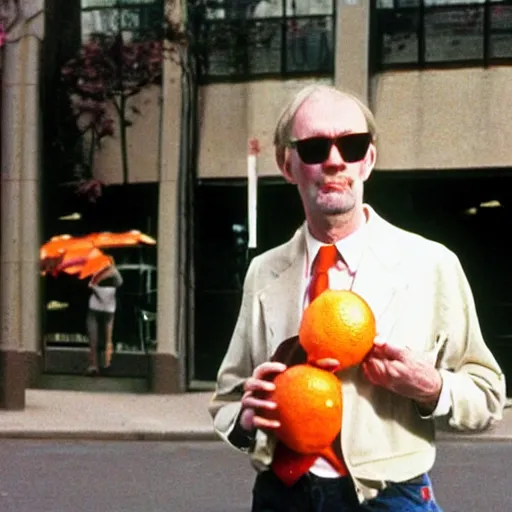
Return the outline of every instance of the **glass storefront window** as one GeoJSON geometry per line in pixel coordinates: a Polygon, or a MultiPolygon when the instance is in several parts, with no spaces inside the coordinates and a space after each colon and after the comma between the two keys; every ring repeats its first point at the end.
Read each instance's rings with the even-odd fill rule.
{"type": "MultiPolygon", "coordinates": [[[[79,238],[99,233],[126,233],[135,230],[155,240],[157,244],[158,214],[162,56],[160,34],[164,16],[162,0],[83,0],[73,7],[67,4],[65,15],[49,17],[48,36],[45,40],[47,58],[45,85],[52,93],[43,95],[44,119],[44,170],[43,241],[64,234],[79,238]]],[[[46,372],[81,374],[94,365],[106,376],[142,376],[147,373],[147,353],[156,350],[157,303],[157,245],[140,241],[133,245],[127,240],[95,247],[77,263],[58,272],[47,271],[42,277],[43,341],[46,372]],[[102,258],[113,258],[109,269],[81,274],[85,266],[102,258]],[[96,350],[91,350],[93,339],[97,344],[96,350]],[[114,354],[109,366],[109,355],[112,349],[114,354]]],[[[68,248],[60,257],[59,264],[64,263],[73,250],[68,248]]]]}
{"type": "MultiPolygon", "coordinates": [[[[116,362],[116,355],[130,353],[144,353],[156,349],[157,271],[156,246],[141,245],[134,247],[106,248],[102,251],[114,259],[116,267],[122,279],[122,284],[116,289],[115,296],[116,305],[113,322],[113,340],[114,355],[111,366],[115,374],[124,371],[116,362]]],[[[80,211],[79,216],[63,215],[68,212],[72,197],[65,191],[54,195],[52,205],[46,209],[44,226],[47,237],[68,233],[78,237],[92,233],[140,231],[156,239],[157,230],[158,184],[109,185],[93,204],[74,200],[74,209],[80,211]]],[[[44,299],[44,347],[50,353],[59,349],[82,349],[82,370],[86,370],[86,352],[89,347],[90,332],[87,319],[94,291],[88,286],[92,278],[80,279],[78,274],[67,274],[62,272],[55,276],[47,275],[43,277],[44,299]]],[[[103,356],[106,340],[100,331],[98,351],[100,360],[103,356]]]]}
{"type": "Polygon", "coordinates": [[[287,241],[303,221],[303,215],[296,188],[278,179],[261,179],[258,191],[258,201],[261,206],[258,211],[258,246],[256,250],[247,251],[247,190],[245,180],[202,180],[196,186],[195,238],[194,264],[195,278],[195,302],[194,335],[190,340],[192,357],[189,361],[189,374],[192,382],[213,382],[234,328],[240,304],[243,283],[248,265],[255,255],[287,241]]]}

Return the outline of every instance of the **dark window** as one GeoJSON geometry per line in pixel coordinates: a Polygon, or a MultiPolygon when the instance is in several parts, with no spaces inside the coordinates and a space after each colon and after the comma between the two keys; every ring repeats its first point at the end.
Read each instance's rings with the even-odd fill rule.
{"type": "Polygon", "coordinates": [[[149,34],[158,33],[161,27],[163,19],[163,0],[81,0],[82,13],[81,17],[82,39],[85,43],[93,35],[99,34],[107,36],[117,34],[121,29],[125,40],[137,40],[143,34],[146,39],[149,34]]]}
{"type": "Polygon", "coordinates": [[[490,10],[490,57],[496,59],[510,58],[512,55],[512,5],[502,4],[498,5],[491,5],[490,10]]]}
{"type": "Polygon", "coordinates": [[[334,44],[334,0],[250,0],[245,2],[239,1],[231,3],[225,2],[214,4],[189,1],[189,20],[196,44],[200,65],[200,78],[203,83],[219,81],[235,81],[248,80],[266,76],[332,75],[334,68],[333,48],[334,44]]]}
{"type": "Polygon", "coordinates": [[[418,20],[419,16],[417,10],[410,10],[404,11],[398,10],[386,9],[379,12],[380,45],[379,60],[383,65],[391,65],[399,63],[417,63],[418,57],[418,20]]]}
{"type": "MultiPolygon", "coordinates": [[[[46,208],[44,221],[45,241],[56,234],[69,233],[76,237],[102,231],[121,232],[137,229],[156,238],[158,227],[158,183],[146,184],[109,185],[95,202],[88,202],[62,187],[52,194],[52,202],[46,208]],[[66,215],[70,212],[80,212],[80,217],[74,220],[67,220],[66,215]]],[[[157,280],[156,263],[157,249],[154,245],[108,249],[108,254],[112,256],[123,279],[123,283],[116,293],[116,307],[113,339],[117,352],[136,351],[153,347],[156,340],[154,329],[156,324],[153,317],[157,309],[157,280]]],[[[88,287],[89,279],[79,279],[77,275],[61,274],[57,279],[47,275],[44,281],[45,312],[44,317],[44,334],[46,346],[87,346],[86,315],[91,291],[88,287]]]]}
{"type": "Polygon", "coordinates": [[[425,8],[424,14],[425,62],[437,62],[468,61],[482,59],[484,54],[484,7],[482,5],[467,7],[431,7],[425,8]]]}
{"type": "Polygon", "coordinates": [[[463,2],[424,0],[396,1],[390,0],[378,0],[376,4],[374,25],[375,29],[374,50],[376,69],[383,69],[403,67],[432,67],[448,65],[485,65],[512,60],[512,2],[495,0],[489,1],[482,0],[463,2]]]}
{"type": "Polygon", "coordinates": [[[289,240],[304,220],[304,215],[296,188],[277,178],[265,178],[260,180],[258,196],[258,247],[254,250],[247,250],[247,190],[246,181],[242,179],[224,180],[202,180],[196,185],[194,272],[195,276],[194,297],[195,301],[194,322],[193,356],[190,361],[189,376],[192,381],[215,381],[217,371],[230,341],[239,311],[246,271],[252,257],[289,240]]]}

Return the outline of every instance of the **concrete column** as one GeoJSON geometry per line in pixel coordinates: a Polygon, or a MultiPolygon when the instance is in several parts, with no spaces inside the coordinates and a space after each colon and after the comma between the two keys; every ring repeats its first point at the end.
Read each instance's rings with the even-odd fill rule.
{"type": "Polygon", "coordinates": [[[178,201],[179,189],[178,178],[180,161],[181,103],[181,71],[178,65],[166,59],[164,66],[162,93],[162,107],[160,149],[160,171],[157,244],[158,272],[157,344],[157,352],[151,356],[150,373],[150,389],[155,393],[172,393],[185,390],[185,345],[182,318],[183,310],[186,306],[185,297],[180,294],[179,275],[179,233],[178,201]]]}
{"type": "Polygon", "coordinates": [[[9,33],[10,42],[5,45],[2,91],[2,142],[1,203],[0,288],[0,409],[23,409],[25,404],[25,390],[28,384],[32,367],[38,363],[40,348],[40,307],[38,256],[40,243],[39,228],[39,111],[39,75],[40,47],[44,32],[43,6],[41,2],[21,3],[21,20],[9,33]]]}
{"type": "Polygon", "coordinates": [[[335,82],[336,86],[354,94],[365,102],[369,101],[368,94],[369,76],[370,12],[371,14],[370,0],[336,0],[337,15],[336,20],[335,65],[335,82]]]}

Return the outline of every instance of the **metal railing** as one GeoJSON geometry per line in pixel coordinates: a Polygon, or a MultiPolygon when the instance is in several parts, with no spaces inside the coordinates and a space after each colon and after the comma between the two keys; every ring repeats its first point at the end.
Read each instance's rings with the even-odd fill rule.
{"type": "Polygon", "coordinates": [[[487,65],[512,62],[512,2],[500,2],[464,3],[445,5],[428,5],[420,1],[413,7],[389,8],[374,8],[373,32],[374,36],[373,47],[374,64],[377,70],[393,68],[413,68],[476,65],[487,65]]]}

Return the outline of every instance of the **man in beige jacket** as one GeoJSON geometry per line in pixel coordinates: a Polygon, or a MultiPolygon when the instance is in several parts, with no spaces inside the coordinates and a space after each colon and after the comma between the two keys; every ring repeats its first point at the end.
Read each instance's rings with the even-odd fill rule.
{"type": "MultiPolygon", "coordinates": [[[[258,471],[253,493],[253,512],[384,510],[403,511],[438,510],[428,475],[435,461],[434,418],[445,420],[452,428],[473,431],[485,429],[501,418],[505,399],[505,380],[499,366],[483,340],[470,287],[457,257],[443,245],[390,225],[363,201],[363,184],[369,177],[376,161],[375,124],[372,113],[354,97],[327,86],[310,86],[299,92],[284,109],[275,132],[276,161],[286,180],[298,187],[307,220],[290,241],[255,258],[247,271],[240,314],[229,347],[219,370],[217,387],[210,406],[216,431],[222,439],[248,454],[258,471]],[[270,376],[286,369],[286,365],[271,358],[284,341],[297,336],[302,311],[308,305],[308,290],[314,271],[315,258],[325,245],[335,246],[340,260],[328,270],[330,289],[352,289],[369,303],[377,319],[378,337],[370,354],[361,365],[342,372],[343,414],[338,448],[346,471],[342,472],[320,457],[291,485],[278,478],[274,430],[280,423],[263,418],[258,411],[277,407],[264,394],[274,388],[270,376]]],[[[328,370],[336,367],[336,361],[326,360],[319,363],[328,370]]]]}

